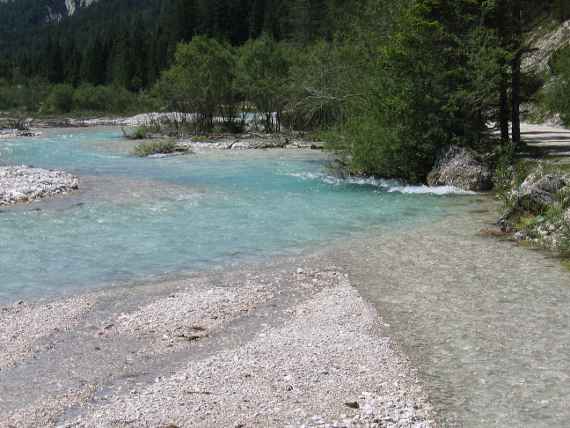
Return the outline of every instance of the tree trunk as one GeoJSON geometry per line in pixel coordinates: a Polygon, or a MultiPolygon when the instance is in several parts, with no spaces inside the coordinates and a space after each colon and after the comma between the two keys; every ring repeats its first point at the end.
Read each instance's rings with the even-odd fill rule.
{"type": "Polygon", "coordinates": [[[507,86],[508,88],[508,77],[504,76],[501,80],[500,94],[499,117],[499,122],[501,137],[501,142],[505,143],[509,142],[509,100],[507,86]]]}
{"type": "MultiPolygon", "coordinates": [[[[509,74],[506,69],[506,61],[501,63],[501,73],[499,87],[499,105],[498,120],[501,138],[501,142],[505,144],[510,141],[509,127],[510,117],[510,113],[509,96],[508,92],[510,84],[509,79],[509,74]]],[[[508,33],[510,12],[508,9],[508,5],[506,0],[498,0],[497,5],[497,29],[501,46],[505,50],[509,49],[509,38],[508,33]]]]}
{"type": "Polygon", "coordinates": [[[513,38],[515,54],[511,64],[512,68],[512,86],[511,90],[512,94],[512,141],[515,148],[520,145],[521,140],[520,121],[521,87],[521,72],[522,42],[522,33],[521,0],[513,0],[512,5],[513,27],[513,38]]]}

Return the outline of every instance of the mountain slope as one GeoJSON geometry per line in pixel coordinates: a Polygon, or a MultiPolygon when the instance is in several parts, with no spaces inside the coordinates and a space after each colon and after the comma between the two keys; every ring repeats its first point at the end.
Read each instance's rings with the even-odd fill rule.
{"type": "Polygon", "coordinates": [[[0,34],[7,33],[26,31],[42,25],[60,21],[65,17],[73,15],[81,9],[86,8],[99,0],[0,0],[0,34]]]}

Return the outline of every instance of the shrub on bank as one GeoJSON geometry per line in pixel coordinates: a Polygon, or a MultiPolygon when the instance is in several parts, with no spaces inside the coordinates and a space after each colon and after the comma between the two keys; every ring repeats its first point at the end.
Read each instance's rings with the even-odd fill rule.
{"type": "Polygon", "coordinates": [[[44,103],[44,111],[48,113],[68,113],[72,111],[74,102],[74,88],[68,84],[53,85],[44,103]]]}
{"type": "Polygon", "coordinates": [[[149,141],[138,144],[134,149],[133,154],[139,157],[145,157],[158,154],[170,154],[178,152],[185,152],[188,151],[178,146],[174,140],[162,140],[158,141],[149,141]]]}
{"type": "Polygon", "coordinates": [[[136,95],[121,87],[115,86],[97,86],[86,84],[76,88],[73,97],[73,101],[74,109],[78,111],[95,111],[117,113],[122,113],[132,111],[137,102],[136,95]]]}

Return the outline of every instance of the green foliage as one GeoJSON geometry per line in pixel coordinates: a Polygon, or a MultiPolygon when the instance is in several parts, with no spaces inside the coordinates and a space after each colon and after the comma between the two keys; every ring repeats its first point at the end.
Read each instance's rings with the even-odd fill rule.
{"type": "Polygon", "coordinates": [[[48,113],[68,113],[73,110],[74,98],[74,90],[72,86],[68,84],[59,84],[52,87],[44,104],[44,111],[48,113]]]}
{"type": "Polygon", "coordinates": [[[479,120],[473,120],[474,112],[466,96],[470,88],[469,71],[469,61],[465,54],[465,46],[461,38],[467,39],[470,17],[463,11],[450,10],[439,8],[436,3],[415,1],[399,12],[388,37],[383,39],[382,34],[369,36],[365,34],[364,53],[373,58],[363,67],[369,75],[364,77],[357,75],[367,85],[359,91],[364,99],[359,114],[348,121],[346,140],[351,144],[353,169],[361,173],[403,178],[413,181],[422,181],[432,167],[436,153],[448,144],[472,145],[478,142],[483,126],[479,120]],[[365,39],[380,40],[380,46],[371,49],[365,39]],[[460,33],[452,24],[459,25],[460,33]]]}
{"type": "Polygon", "coordinates": [[[516,172],[513,166],[513,149],[511,145],[501,145],[496,152],[496,159],[495,172],[493,176],[494,187],[496,196],[502,203],[501,211],[508,212],[513,209],[516,201],[516,196],[513,192],[514,189],[518,187],[517,183],[520,179],[521,175],[516,172]]]}
{"type": "Polygon", "coordinates": [[[96,86],[89,84],[84,84],[77,88],[73,95],[73,104],[76,111],[103,111],[117,113],[122,113],[132,111],[136,111],[137,107],[137,103],[136,96],[124,88],[115,86],[96,86]]]}
{"type": "Polygon", "coordinates": [[[197,36],[189,43],[179,44],[176,51],[174,65],[162,74],[161,78],[154,90],[158,97],[162,99],[170,110],[196,114],[196,130],[211,130],[214,125],[215,114],[223,114],[223,107],[234,103],[233,83],[235,68],[235,58],[233,49],[227,44],[201,36],[197,36]]]}
{"type": "Polygon", "coordinates": [[[0,110],[10,111],[37,112],[40,107],[42,102],[47,96],[49,92],[49,86],[46,80],[34,78],[22,83],[16,82],[11,82],[4,80],[0,80],[0,110]]]}
{"type": "Polygon", "coordinates": [[[350,92],[354,89],[350,86],[352,79],[351,75],[358,61],[346,44],[328,42],[321,40],[310,45],[293,58],[291,72],[291,90],[289,106],[290,117],[288,119],[292,128],[302,129],[313,128],[327,128],[343,122],[350,102],[355,95],[350,92]]]}
{"type": "Polygon", "coordinates": [[[133,154],[140,157],[145,157],[158,154],[170,154],[175,153],[181,151],[174,140],[163,140],[159,141],[149,141],[138,144],[134,149],[133,154]]]}
{"type": "Polygon", "coordinates": [[[551,62],[551,67],[554,77],[547,85],[544,90],[544,100],[546,107],[550,112],[559,113],[562,120],[565,125],[570,125],[570,47],[562,49],[556,53],[551,62]]]}
{"type": "Polygon", "coordinates": [[[265,35],[255,40],[250,40],[240,48],[236,77],[234,83],[236,90],[245,100],[253,105],[256,112],[264,114],[265,131],[279,130],[279,119],[288,100],[289,72],[290,64],[287,51],[283,45],[276,42],[270,37],[265,35]],[[277,113],[276,119],[272,113],[277,113]]]}

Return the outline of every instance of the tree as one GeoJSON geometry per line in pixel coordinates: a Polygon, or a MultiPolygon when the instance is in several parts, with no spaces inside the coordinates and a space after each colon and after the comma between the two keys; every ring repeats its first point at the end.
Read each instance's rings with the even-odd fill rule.
{"type": "Polygon", "coordinates": [[[176,50],[174,65],[163,73],[155,88],[155,92],[166,102],[169,109],[186,113],[192,113],[196,115],[196,130],[211,130],[214,125],[215,116],[226,103],[233,103],[233,82],[235,71],[235,57],[232,48],[225,43],[203,36],[197,36],[189,43],[180,43],[176,50]]]}
{"type": "Polygon", "coordinates": [[[264,114],[264,124],[267,132],[280,131],[280,119],[284,108],[287,102],[290,66],[285,48],[273,40],[270,36],[265,35],[257,39],[248,41],[239,51],[239,58],[237,70],[236,88],[247,101],[254,104],[257,112],[264,114]]]}

